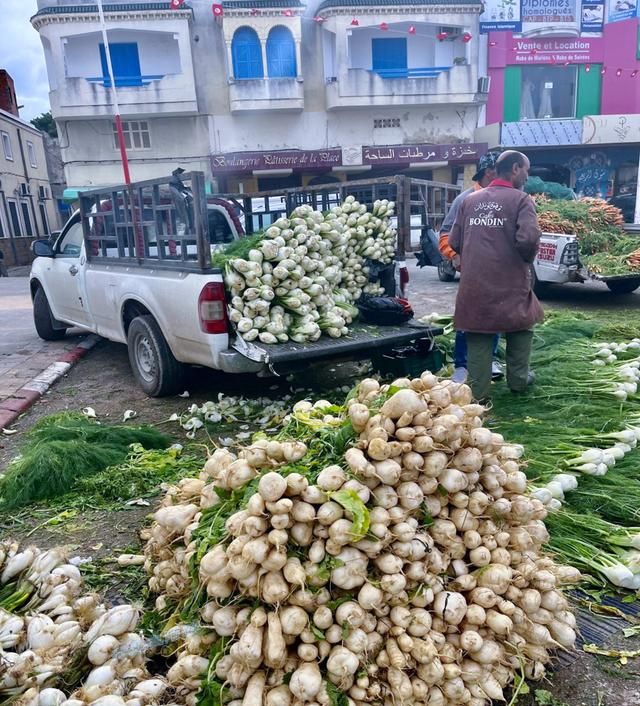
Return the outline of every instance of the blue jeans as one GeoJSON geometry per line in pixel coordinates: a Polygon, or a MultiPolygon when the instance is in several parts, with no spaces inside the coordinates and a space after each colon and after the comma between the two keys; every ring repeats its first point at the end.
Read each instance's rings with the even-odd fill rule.
{"type": "MultiPolygon", "coordinates": [[[[461,331],[456,331],[453,356],[454,358],[454,367],[456,368],[460,367],[467,368],[467,342],[465,333],[461,331]]],[[[494,339],[493,352],[493,356],[495,359],[499,343],[499,334],[496,334],[494,339]]]]}

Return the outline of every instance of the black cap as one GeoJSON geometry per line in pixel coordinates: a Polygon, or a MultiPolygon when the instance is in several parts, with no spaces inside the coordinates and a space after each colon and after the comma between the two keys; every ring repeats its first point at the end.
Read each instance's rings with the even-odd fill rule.
{"type": "Polygon", "coordinates": [[[173,175],[178,175],[186,172],[185,171],[183,168],[179,167],[173,171],[172,174],[173,175]]]}
{"type": "Polygon", "coordinates": [[[472,178],[473,181],[480,181],[483,177],[486,169],[494,169],[499,155],[498,153],[488,152],[481,157],[478,163],[477,170],[476,174],[472,178]]]}

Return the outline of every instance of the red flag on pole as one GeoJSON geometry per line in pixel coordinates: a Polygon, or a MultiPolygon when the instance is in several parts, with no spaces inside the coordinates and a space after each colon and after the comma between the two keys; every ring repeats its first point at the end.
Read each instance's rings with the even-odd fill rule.
{"type": "Polygon", "coordinates": [[[213,4],[212,7],[213,15],[216,17],[222,17],[224,13],[222,4],[213,4]]]}
{"type": "Polygon", "coordinates": [[[185,0],[170,0],[170,8],[174,10],[181,9],[184,4],[185,0]]]}

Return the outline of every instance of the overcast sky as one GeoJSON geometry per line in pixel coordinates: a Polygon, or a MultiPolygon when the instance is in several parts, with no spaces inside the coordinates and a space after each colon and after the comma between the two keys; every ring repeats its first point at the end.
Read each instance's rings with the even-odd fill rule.
{"type": "Polygon", "coordinates": [[[38,34],[30,24],[29,19],[37,10],[37,0],[0,0],[1,23],[0,54],[0,68],[6,69],[13,77],[19,104],[24,106],[20,111],[21,118],[28,120],[50,109],[48,94],[49,89],[42,46],[38,34]]]}

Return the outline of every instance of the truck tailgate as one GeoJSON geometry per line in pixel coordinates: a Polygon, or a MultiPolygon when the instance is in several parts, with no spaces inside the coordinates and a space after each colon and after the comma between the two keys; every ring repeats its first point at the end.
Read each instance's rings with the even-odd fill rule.
{"type": "Polygon", "coordinates": [[[301,344],[291,342],[279,344],[248,343],[238,337],[233,345],[235,349],[251,360],[263,362],[272,366],[296,362],[307,362],[328,359],[369,357],[370,353],[390,348],[424,338],[432,339],[443,332],[441,328],[411,322],[394,326],[380,326],[358,323],[350,326],[349,334],[338,339],[322,336],[318,341],[301,344]]]}

